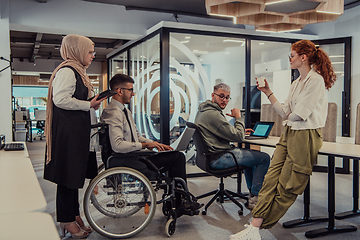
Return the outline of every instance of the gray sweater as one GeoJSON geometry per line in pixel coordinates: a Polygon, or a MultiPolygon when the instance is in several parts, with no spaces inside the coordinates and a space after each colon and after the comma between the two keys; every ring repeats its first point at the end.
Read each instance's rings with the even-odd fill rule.
{"type": "Polygon", "coordinates": [[[215,153],[220,151],[232,149],[231,148],[230,142],[242,142],[244,138],[245,134],[245,127],[242,118],[235,118],[235,122],[234,127],[229,123],[218,104],[214,103],[208,100],[199,105],[198,112],[195,119],[195,123],[199,128],[204,139],[211,153],[215,153]]]}

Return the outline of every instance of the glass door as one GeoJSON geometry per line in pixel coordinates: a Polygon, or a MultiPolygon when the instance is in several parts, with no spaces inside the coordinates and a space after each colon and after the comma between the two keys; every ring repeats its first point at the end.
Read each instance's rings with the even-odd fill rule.
{"type": "MultiPolygon", "coordinates": [[[[328,92],[328,102],[336,103],[337,107],[336,142],[348,142],[350,135],[350,102],[351,64],[351,37],[346,38],[330,39],[315,41],[313,42],[316,44],[328,54],[337,77],[337,80],[333,86],[328,92]]],[[[341,173],[350,173],[349,159],[336,158],[336,172],[341,173]]],[[[314,170],[323,171],[327,171],[325,166],[327,166],[327,158],[323,156],[319,156],[318,161],[318,166],[314,170]]]]}

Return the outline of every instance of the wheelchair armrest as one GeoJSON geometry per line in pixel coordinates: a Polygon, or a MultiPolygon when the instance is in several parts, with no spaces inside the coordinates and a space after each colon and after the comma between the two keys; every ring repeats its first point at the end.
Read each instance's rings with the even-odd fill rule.
{"type": "Polygon", "coordinates": [[[135,151],[127,153],[113,153],[112,155],[116,157],[127,157],[125,158],[132,157],[147,156],[152,156],[156,154],[156,152],[147,150],[137,150],[139,151],[135,151]]]}
{"type": "Polygon", "coordinates": [[[136,151],[128,153],[113,153],[111,156],[113,157],[125,159],[130,158],[135,158],[142,162],[154,171],[158,172],[160,175],[160,172],[158,168],[147,158],[150,156],[152,156],[156,154],[157,153],[152,151],[146,150],[140,150],[136,151]]]}

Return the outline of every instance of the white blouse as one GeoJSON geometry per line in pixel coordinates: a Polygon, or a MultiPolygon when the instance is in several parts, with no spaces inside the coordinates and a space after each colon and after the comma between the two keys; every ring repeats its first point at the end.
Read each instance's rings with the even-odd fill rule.
{"type": "Polygon", "coordinates": [[[325,126],[327,116],[328,104],[328,99],[325,85],[323,77],[313,69],[311,69],[304,80],[300,81],[300,77],[293,82],[290,88],[289,95],[282,106],[278,101],[274,105],[275,110],[283,117],[287,116],[292,112],[302,119],[299,121],[286,120],[286,124],[290,126],[294,130],[315,129],[320,128],[325,126]]]}

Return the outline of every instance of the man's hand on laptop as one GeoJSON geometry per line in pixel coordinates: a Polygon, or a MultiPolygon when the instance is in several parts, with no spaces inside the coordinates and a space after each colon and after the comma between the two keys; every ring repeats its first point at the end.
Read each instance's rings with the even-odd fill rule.
{"type": "Polygon", "coordinates": [[[245,133],[246,135],[250,135],[252,131],[253,133],[254,131],[254,130],[250,128],[246,128],[248,129],[245,129],[245,133]]]}
{"type": "Polygon", "coordinates": [[[151,150],[153,150],[155,147],[159,152],[162,151],[172,150],[174,149],[170,146],[156,142],[157,141],[152,141],[154,142],[146,143],[142,143],[142,148],[147,148],[151,150]]]}
{"type": "Polygon", "coordinates": [[[241,118],[241,113],[239,109],[238,108],[234,108],[232,109],[231,110],[231,114],[226,113],[226,115],[232,117],[237,118],[241,118]]]}

